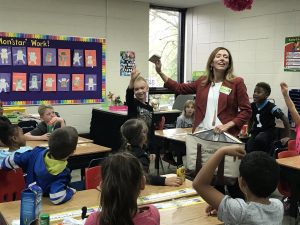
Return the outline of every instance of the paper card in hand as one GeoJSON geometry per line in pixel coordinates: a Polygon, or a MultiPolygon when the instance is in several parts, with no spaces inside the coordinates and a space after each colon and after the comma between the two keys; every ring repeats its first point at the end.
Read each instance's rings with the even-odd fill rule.
{"type": "Polygon", "coordinates": [[[152,55],[149,59],[150,62],[154,63],[162,58],[158,55],[154,54],[155,55],[152,55]]]}

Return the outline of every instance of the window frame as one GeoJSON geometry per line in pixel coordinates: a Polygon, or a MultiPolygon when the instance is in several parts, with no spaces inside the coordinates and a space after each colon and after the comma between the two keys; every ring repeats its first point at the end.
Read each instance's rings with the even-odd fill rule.
{"type": "MultiPolygon", "coordinates": [[[[159,6],[151,4],[149,10],[152,9],[164,10],[175,11],[179,12],[179,25],[178,30],[179,28],[178,47],[178,55],[177,64],[178,62],[177,69],[177,79],[179,83],[185,82],[184,81],[184,74],[185,46],[185,28],[186,14],[187,8],[178,8],[159,6]]],[[[167,89],[168,88],[160,87],[150,87],[149,90],[149,95],[152,94],[170,94],[174,93],[174,92],[167,89]]]]}

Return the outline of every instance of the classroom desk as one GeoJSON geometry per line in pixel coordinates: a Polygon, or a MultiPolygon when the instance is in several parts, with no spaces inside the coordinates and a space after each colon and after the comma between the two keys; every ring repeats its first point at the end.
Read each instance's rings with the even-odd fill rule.
{"type": "MultiPolygon", "coordinates": [[[[92,111],[92,114],[90,130],[90,136],[94,141],[94,143],[112,148],[113,151],[117,151],[121,147],[122,141],[120,130],[121,125],[128,119],[126,111],[112,111],[101,109],[94,108],[92,111]]],[[[162,116],[166,117],[165,118],[165,124],[175,124],[178,116],[180,115],[181,111],[177,110],[171,110],[167,111],[162,111],[154,112],[153,118],[153,122],[155,123],[159,122],[162,116]]]]}
{"type": "MultiPolygon", "coordinates": [[[[68,166],[71,170],[76,169],[83,169],[87,167],[92,159],[100,158],[102,157],[106,157],[109,151],[110,153],[111,149],[111,148],[106,147],[89,142],[84,142],[85,140],[86,139],[80,139],[78,142],[76,149],[73,155],[69,157],[68,162],[68,166]],[[82,142],[83,140],[84,143],[79,143],[82,142]]],[[[28,141],[25,143],[29,146],[33,147],[38,146],[42,146],[47,147],[49,142],[45,141],[28,141]]],[[[91,141],[87,138],[86,141],[91,141]]]]}
{"type": "MultiPolygon", "coordinates": [[[[42,202],[42,213],[49,213],[50,215],[67,211],[72,211],[80,209],[84,206],[98,206],[100,201],[99,202],[100,193],[98,190],[92,189],[90,190],[78,191],[73,197],[71,200],[63,204],[59,205],[54,205],[50,202],[49,198],[43,198],[42,202]]],[[[12,201],[14,202],[0,203],[0,210],[6,221],[7,221],[9,225],[11,225],[12,221],[19,218],[20,216],[20,201],[12,201]]]]}
{"type": "Polygon", "coordinates": [[[192,128],[171,128],[173,129],[155,130],[155,136],[161,138],[167,139],[175,141],[184,142],[185,144],[185,139],[188,133],[192,133],[192,128]]]}
{"type": "MultiPolygon", "coordinates": [[[[144,196],[153,194],[154,193],[161,193],[173,191],[180,189],[188,188],[192,188],[192,181],[186,179],[184,183],[180,186],[178,187],[166,186],[162,186],[146,185],[146,187],[143,191],[142,189],[140,196],[144,196]]],[[[194,194],[189,194],[184,196],[189,196],[197,194],[195,192],[194,194]]],[[[176,176],[175,174],[173,175],[166,175],[169,176],[176,176]]],[[[169,198],[165,200],[170,200],[170,198],[169,198]]]]}
{"type": "Polygon", "coordinates": [[[276,159],[277,163],[280,165],[281,169],[280,171],[281,175],[281,179],[285,180],[289,185],[291,190],[290,205],[290,216],[295,217],[296,219],[297,215],[298,207],[297,208],[297,203],[300,198],[300,155],[298,156],[276,159]]]}
{"type": "Polygon", "coordinates": [[[188,133],[192,133],[192,128],[171,128],[173,129],[155,130],[155,133],[156,139],[158,143],[162,143],[162,148],[166,150],[166,151],[171,150],[174,152],[176,157],[181,157],[186,154],[186,147],[185,143],[186,137],[188,133]]]}
{"type": "MultiPolygon", "coordinates": [[[[40,140],[42,141],[26,141],[26,145],[29,146],[33,147],[38,146],[48,146],[48,141],[44,141],[40,140]]],[[[78,137],[78,144],[87,143],[93,143],[93,140],[81,137],[78,137]]]]}
{"type": "Polygon", "coordinates": [[[217,217],[213,216],[207,216],[205,212],[205,209],[207,205],[207,203],[200,203],[200,204],[188,206],[180,207],[173,209],[169,209],[161,210],[160,213],[160,224],[163,225],[219,225],[224,224],[224,223],[218,220],[217,217]]]}
{"type": "MultiPolygon", "coordinates": [[[[205,211],[205,207],[208,205],[204,202],[196,205],[183,206],[170,209],[165,209],[160,211],[161,225],[181,225],[185,224],[194,225],[198,224],[209,225],[213,225],[222,224],[216,217],[212,217],[206,216],[205,211]]],[[[96,208],[99,204],[100,200],[100,192],[95,189],[91,189],[77,192],[71,200],[61,205],[53,205],[49,200],[49,198],[43,198],[43,203],[42,212],[44,213],[55,214],[70,211],[80,210],[84,206],[96,208]]],[[[14,201],[16,202],[0,203],[0,210],[8,224],[12,225],[11,224],[13,219],[18,219],[20,214],[20,201],[14,201]]],[[[161,193],[164,192],[159,189],[163,187],[155,187],[151,185],[146,185],[146,189],[143,193],[151,193],[156,190],[161,193]]],[[[187,182],[187,186],[191,186],[191,181],[187,182]]],[[[179,189],[183,187],[181,187],[174,188],[179,189]]],[[[55,223],[50,224],[57,224],[57,222],[53,222],[55,223]]]]}

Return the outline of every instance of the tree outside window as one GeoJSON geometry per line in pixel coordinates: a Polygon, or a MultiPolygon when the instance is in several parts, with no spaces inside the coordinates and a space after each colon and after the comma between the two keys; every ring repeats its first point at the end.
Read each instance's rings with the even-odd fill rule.
{"type": "MultiPolygon", "coordinates": [[[[150,18],[149,19],[149,57],[155,54],[161,56],[161,59],[164,73],[174,80],[178,81],[178,58],[179,40],[180,12],[167,9],[168,10],[162,9],[151,8],[149,14],[150,18]]],[[[170,108],[172,107],[174,100],[174,94],[157,94],[150,96],[150,100],[156,98],[159,102],[161,109],[170,108]]],[[[149,63],[149,87],[163,87],[163,82],[159,75],[156,73],[154,64],[149,63]]]]}
{"type": "MultiPolygon", "coordinates": [[[[178,74],[177,68],[178,60],[178,53],[179,31],[179,20],[180,12],[176,11],[165,10],[159,9],[150,9],[149,40],[149,55],[157,54],[161,56],[161,60],[163,65],[163,71],[174,80],[177,80],[178,74]]],[[[150,86],[154,86],[159,87],[163,86],[163,82],[156,72],[153,63],[149,67],[149,76],[150,86]]]]}

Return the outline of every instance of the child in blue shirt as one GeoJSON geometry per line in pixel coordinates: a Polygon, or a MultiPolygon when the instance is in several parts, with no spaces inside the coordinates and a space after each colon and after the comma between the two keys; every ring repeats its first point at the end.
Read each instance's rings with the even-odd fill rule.
{"type": "Polygon", "coordinates": [[[284,137],[281,141],[284,146],[289,138],[290,126],[287,118],[281,110],[281,109],[267,99],[271,93],[271,89],[270,85],[264,82],[259,82],[256,86],[254,90],[253,97],[254,102],[251,104],[252,112],[252,116],[249,122],[249,132],[251,136],[247,143],[247,152],[258,151],[264,151],[268,153],[272,154],[271,149],[271,145],[275,138],[275,128],[276,124],[275,122],[275,118],[282,120],[284,125],[284,137]]]}
{"type": "Polygon", "coordinates": [[[70,171],[67,167],[67,160],[74,152],[76,148],[78,139],[78,134],[75,128],[71,127],[63,127],[55,130],[49,137],[49,149],[42,147],[37,147],[32,150],[21,154],[19,153],[14,153],[10,156],[6,157],[1,164],[1,168],[6,170],[15,169],[20,167],[26,175],[25,178],[26,186],[34,182],[42,188],[44,196],[49,196],[52,203],[55,204],[61,204],[71,199],[75,192],[76,191],[68,186],[71,180],[70,171]]]}

